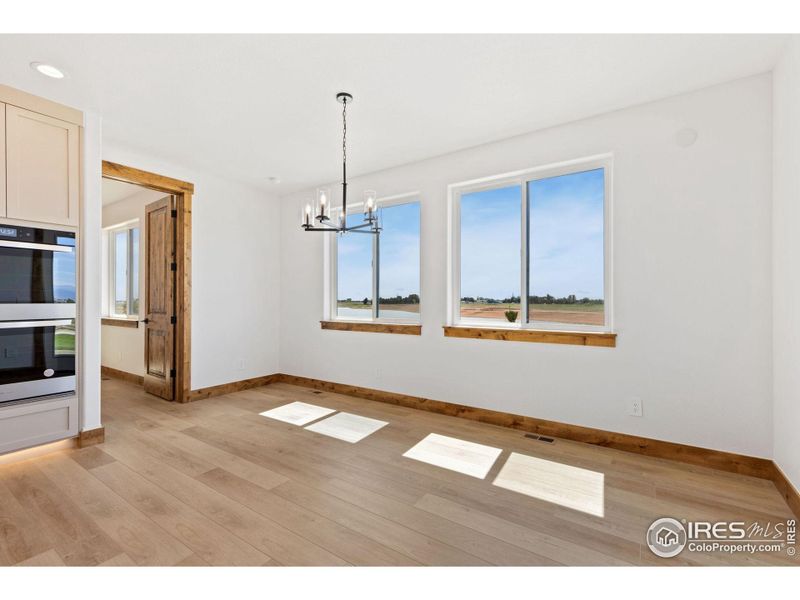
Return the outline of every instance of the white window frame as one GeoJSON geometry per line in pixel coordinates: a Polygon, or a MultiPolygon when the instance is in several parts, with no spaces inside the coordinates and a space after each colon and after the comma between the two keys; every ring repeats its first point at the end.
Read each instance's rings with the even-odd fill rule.
{"type": "MultiPolygon", "coordinates": [[[[132,292],[134,280],[133,265],[134,256],[133,251],[133,241],[132,230],[139,229],[139,244],[142,242],[141,230],[139,220],[135,219],[121,224],[106,228],[105,232],[107,237],[107,270],[108,280],[107,284],[108,303],[106,310],[109,317],[113,318],[134,320],[139,318],[140,314],[132,312],[133,301],[131,292],[132,292]],[[116,272],[116,246],[115,242],[116,234],[121,232],[127,232],[127,242],[128,252],[126,286],[127,308],[127,314],[120,314],[116,312],[115,292],[116,272]]],[[[140,300],[140,311],[141,309],[141,297],[140,300]]],[[[140,273],[136,273],[137,278],[140,273]]]]}
{"type": "Polygon", "coordinates": [[[447,324],[451,326],[464,326],[517,329],[598,332],[613,332],[613,193],[613,154],[603,154],[448,185],[448,259],[447,324]],[[528,182],[574,173],[600,169],[604,169],[604,304],[605,324],[601,326],[538,321],[528,322],[528,238],[528,182]],[[460,204],[462,195],[482,191],[518,185],[521,189],[520,286],[520,323],[502,322],[496,319],[462,317],[460,308],[461,286],[460,204]]]}
{"type": "MultiPolygon", "coordinates": [[[[339,234],[323,234],[329,238],[328,243],[324,244],[325,252],[327,298],[325,304],[325,320],[334,321],[409,324],[421,324],[423,308],[422,303],[423,294],[422,285],[422,205],[419,192],[410,192],[376,199],[376,211],[385,208],[417,202],[420,207],[420,263],[419,267],[420,279],[420,302],[418,319],[400,319],[380,317],[378,313],[378,302],[379,274],[373,259],[377,256],[377,236],[372,236],[373,257],[372,266],[372,316],[368,318],[361,318],[355,317],[343,318],[338,316],[338,242],[339,234]]],[[[363,214],[364,202],[351,203],[348,200],[348,220],[360,218],[363,214]]],[[[331,217],[332,221],[337,223],[341,209],[332,210],[331,217]]],[[[361,233],[348,233],[347,235],[370,235],[361,233]]]]}

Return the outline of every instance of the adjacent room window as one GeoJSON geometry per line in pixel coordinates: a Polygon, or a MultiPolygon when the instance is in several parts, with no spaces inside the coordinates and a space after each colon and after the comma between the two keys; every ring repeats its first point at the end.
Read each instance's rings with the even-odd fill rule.
{"type": "Polygon", "coordinates": [[[108,229],[109,298],[109,307],[108,311],[110,316],[123,318],[138,317],[139,313],[139,231],[138,222],[108,229]]]}
{"type": "Polygon", "coordinates": [[[496,177],[476,185],[453,186],[454,217],[453,256],[452,320],[455,324],[574,330],[610,330],[608,216],[610,159],[604,158],[533,170],[507,177],[496,177]]]}
{"type": "MultiPolygon", "coordinates": [[[[381,229],[380,235],[352,232],[342,235],[331,235],[335,262],[334,276],[335,304],[331,312],[337,319],[352,320],[419,321],[420,293],[420,201],[407,198],[378,202],[378,216],[381,229]]],[[[353,219],[357,219],[361,213],[358,207],[354,207],[353,219]]]]}

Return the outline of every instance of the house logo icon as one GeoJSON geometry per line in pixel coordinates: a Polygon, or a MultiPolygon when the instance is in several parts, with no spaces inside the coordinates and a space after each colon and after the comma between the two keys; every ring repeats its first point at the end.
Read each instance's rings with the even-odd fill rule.
{"type": "Polygon", "coordinates": [[[647,543],[651,551],[656,555],[663,558],[670,558],[678,555],[685,547],[687,540],[687,536],[686,531],[682,523],[675,519],[671,518],[660,518],[652,523],[647,532],[647,543]]]}

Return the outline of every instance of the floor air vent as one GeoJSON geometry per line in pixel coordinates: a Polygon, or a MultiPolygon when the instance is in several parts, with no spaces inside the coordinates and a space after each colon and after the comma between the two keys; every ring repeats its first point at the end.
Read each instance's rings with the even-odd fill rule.
{"type": "Polygon", "coordinates": [[[551,437],[541,436],[537,434],[530,433],[526,433],[524,437],[547,443],[553,443],[555,439],[551,437]]]}

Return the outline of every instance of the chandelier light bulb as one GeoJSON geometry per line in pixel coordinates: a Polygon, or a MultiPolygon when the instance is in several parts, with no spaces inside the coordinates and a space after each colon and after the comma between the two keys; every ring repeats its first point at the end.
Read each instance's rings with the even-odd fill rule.
{"type": "Polygon", "coordinates": [[[330,216],[330,201],[329,199],[330,195],[328,189],[324,188],[320,188],[317,193],[318,203],[318,217],[324,220],[330,216]]]}
{"type": "Polygon", "coordinates": [[[365,204],[365,212],[368,218],[370,218],[374,212],[376,199],[376,193],[372,190],[367,190],[364,192],[365,204]]]}

